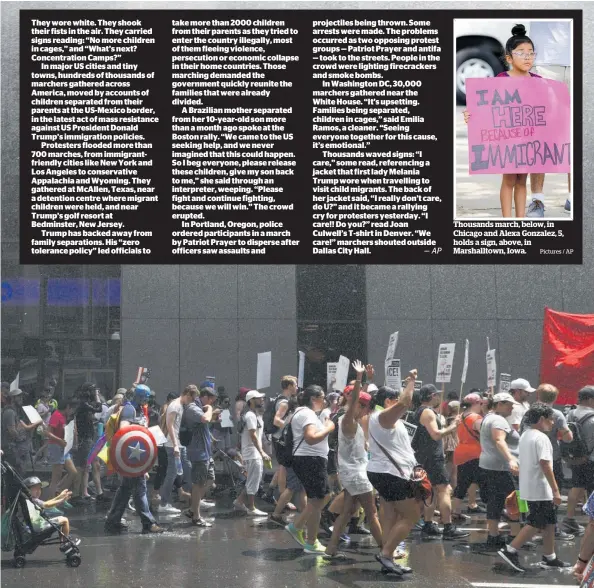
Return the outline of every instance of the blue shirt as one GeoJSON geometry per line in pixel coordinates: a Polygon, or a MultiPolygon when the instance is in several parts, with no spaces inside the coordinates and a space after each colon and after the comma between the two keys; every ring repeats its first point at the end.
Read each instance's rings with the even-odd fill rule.
{"type": "Polygon", "coordinates": [[[200,400],[196,399],[194,403],[191,403],[186,407],[182,421],[182,425],[186,425],[193,432],[192,439],[187,448],[188,459],[192,462],[208,461],[212,458],[211,439],[208,422],[203,424],[202,419],[205,414],[200,400]]]}

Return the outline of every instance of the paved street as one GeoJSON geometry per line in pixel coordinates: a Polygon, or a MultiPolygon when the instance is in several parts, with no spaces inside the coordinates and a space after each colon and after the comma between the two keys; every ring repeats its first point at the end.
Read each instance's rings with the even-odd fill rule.
{"type": "MultiPolygon", "coordinates": [[[[478,175],[470,176],[468,172],[468,143],[467,128],[463,116],[464,106],[457,106],[456,113],[456,218],[468,218],[501,217],[501,210],[499,196],[501,181],[501,175],[478,175]]],[[[567,174],[548,174],[545,179],[545,217],[569,220],[570,216],[563,209],[567,195],[567,174]]],[[[528,177],[528,202],[530,202],[530,181],[528,177]]]]}
{"type": "MultiPolygon", "coordinates": [[[[127,536],[105,536],[102,527],[107,505],[100,510],[92,506],[68,511],[72,524],[72,533],[81,537],[82,565],[76,569],[67,568],[56,546],[42,547],[28,557],[26,568],[17,570],[10,565],[11,554],[2,554],[2,588],[19,588],[45,585],[57,587],[146,588],[180,588],[200,585],[213,588],[265,588],[304,587],[334,588],[342,586],[353,588],[376,588],[400,582],[412,587],[450,588],[459,587],[493,588],[575,586],[569,570],[546,571],[532,565],[525,575],[509,572],[494,553],[484,553],[479,544],[486,539],[484,515],[475,516],[467,526],[472,531],[468,542],[423,541],[417,531],[407,542],[409,557],[404,562],[413,568],[414,574],[401,578],[383,575],[373,557],[377,549],[371,539],[353,535],[351,544],[340,547],[349,557],[345,561],[329,562],[320,557],[305,555],[284,530],[261,519],[250,519],[232,511],[231,499],[224,495],[217,499],[217,508],[204,513],[214,524],[212,529],[196,529],[179,516],[160,517],[160,522],[170,531],[160,536],[141,535],[139,519],[128,510],[125,515],[131,527],[127,536]]],[[[557,546],[557,554],[566,561],[575,562],[579,544],[571,542],[557,546]]],[[[528,566],[541,560],[538,552],[522,552],[522,558],[528,566]]],[[[258,508],[270,511],[271,505],[258,501],[258,508]]]]}

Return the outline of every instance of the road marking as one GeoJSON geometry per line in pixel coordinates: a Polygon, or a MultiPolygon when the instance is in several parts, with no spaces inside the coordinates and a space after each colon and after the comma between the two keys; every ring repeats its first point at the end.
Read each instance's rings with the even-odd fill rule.
{"type": "Polygon", "coordinates": [[[521,584],[519,583],[497,583],[479,582],[475,582],[470,584],[476,588],[561,588],[564,586],[568,586],[570,585],[550,584],[549,585],[526,583],[521,584]]]}

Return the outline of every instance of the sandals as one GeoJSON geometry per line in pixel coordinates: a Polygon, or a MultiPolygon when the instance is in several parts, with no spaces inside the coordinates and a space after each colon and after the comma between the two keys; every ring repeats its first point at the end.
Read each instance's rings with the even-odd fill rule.
{"type": "Polygon", "coordinates": [[[212,524],[201,517],[202,518],[196,519],[192,518],[192,525],[195,526],[203,528],[209,528],[213,526],[212,524]]]}
{"type": "Polygon", "coordinates": [[[346,554],[342,552],[337,552],[333,554],[326,552],[323,557],[324,559],[333,560],[346,560],[347,558],[346,554]]]}

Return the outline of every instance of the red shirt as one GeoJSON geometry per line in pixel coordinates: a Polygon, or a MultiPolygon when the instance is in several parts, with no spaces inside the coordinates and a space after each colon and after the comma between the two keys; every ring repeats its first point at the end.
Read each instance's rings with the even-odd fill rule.
{"type": "Polygon", "coordinates": [[[464,417],[463,422],[458,426],[457,431],[459,443],[454,452],[454,465],[461,465],[469,461],[479,458],[481,453],[480,438],[480,433],[473,428],[476,421],[482,418],[480,414],[471,413],[464,417]]]}
{"type": "MultiPolygon", "coordinates": [[[[48,424],[51,429],[52,434],[59,438],[64,439],[64,431],[66,424],[66,420],[63,414],[57,410],[52,414],[48,424]]],[[[54,440],[49,438],[48,443],[51,444],[59,444],[54,440]]]]}

